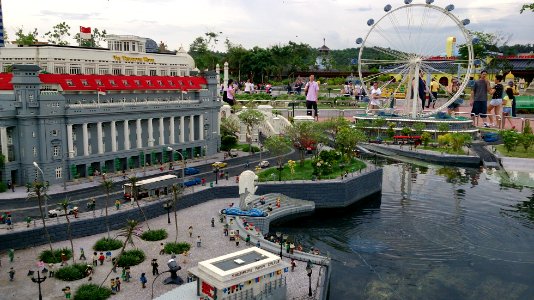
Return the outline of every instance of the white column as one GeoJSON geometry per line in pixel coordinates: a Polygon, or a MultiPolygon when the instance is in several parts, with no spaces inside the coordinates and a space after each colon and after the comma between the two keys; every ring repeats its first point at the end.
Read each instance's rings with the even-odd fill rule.
{"type": "Polygon", "coordinates": [[[130,150],[130,137],[129,124],[129,120],[124,120],[124,149],[126,150],[130,150]]]}
{"type": "Polygon", "coordinates": [[[161,117],[159,119],[159,145],[163,145],[165,144],[164,127],[164,119],[165,118],[161,117]]]}
{"type": "Polygon", "coordinates": [[[190,142],[194,141],[194,115],[191,115],[189,121],[189,140],[190,142]]]}
{"type": "Polygon", "coordinates": [[[136,136],[137,148],[142,148],[142,134],[141,119],[137,119],[136,122],[136,136]]]}
{"type": "MultiPolygon", "coordinates": [[[[2,151],[2,155],[4,156],[5,160],[5,162],[8,162],[8,147],[7,128],[5,127],[0,127],[0,139],[2,151]]],[[[72,125],[70,125],[71,127],[71,132],[72,130],[72,125]]],[[[72,144],[72,140],[71,138],[71,142],[72,144]]]]}
{"type": "Polygon", "coordinates": [[[182,116],[180,118],[180,132],[179,141],[180,143],[184,143],[185,141],[184,137],[185,133],[184,130],[185,122],[185,118],[186,117],[182,116]]]}
{"type": "Polygon", "coordinates": [[[88,156],[89,154],[89,150],[88,131],[88,123],[83,123],[82,127],[83,143],[83,150],[84,156],[88,156]]]}
{"type": "Polygon", "coordinates": [[[154,145],[153,130],[153,126],[152,124],[153,118],[149,118],[148,121],[148,145],[149,147],[153,147],[154,145]]]}
{"type": "Polygon", "coordinates": [[[199,117],[199,140],[204,140],[204,124],[203,126],[204,119],[202,113],[199,117]]]}
{"type": "Polygon", "coordinates": [[[116,129],[116,121],[111,121],[111,137],[110,135],[111,142],[112,152],[116,152],[117,150],[117,145],[116,134],[117,136],[116,129]]]}
{"type": "Polygon", "coordinates": [[[169,124],[169,144],[173,145],[174,143],[175,145],[175,120],[173,115],[171,118],[170,116],[169,122],[170,126],[169,124]]]}
{"type": "Polygon", "coordinates": [[[103,122],[98,122],[97,125],[97,138],[98,150],[98,154],[103,154],[104,152],[103,136],[102,123],[103,122]]]}
{"type": "Polygon", "coordinates": [[[71,158],[75,157],[74,156],[73,137],[73,125],[71,124],[67,124],[67,146],[68,156],[71,158]]]}

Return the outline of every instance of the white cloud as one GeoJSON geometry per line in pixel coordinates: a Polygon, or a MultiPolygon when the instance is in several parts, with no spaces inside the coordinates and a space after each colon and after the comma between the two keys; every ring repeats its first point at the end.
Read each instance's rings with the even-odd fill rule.
{"type": "MultiPolygon", "coordinates": [[[[384,15],[383,7],[389,3],[395,8],[403,4],[403,0],[387,1],[383,0],[367,1],[341,0],[236,0],[232,1],[204,0],[191,1],[169,0],[103,0],[83,1],[61,0],[28,0],[24,1],[3,0],[4,26],[12,39],[17,28],[23,27],[27,30],[36,27],[41,34],[50,30],[52,26],[64,21],[71,26],[73,36],[78,26],[88,26],[106,29],[108,33],[137,35],[165,42],[174,49],[182,45],[187,49],[193,40],[208,31],[223,32],[218,48],[223,51],[223,41],[227,37],[234,43],[241,44],[247,48],[255,46],[265,47],[276,44],[284,44],[291,40],[309,44],[314,47],[320,47],[325,37],[328,48],[335,49],[355,47],[354,40],[365,35],[369,28],[366,24],[367,19],[372,18],[377,20],[384,15]]],[[[505,2],[493,0],[483,0],[463,1],[455,0],[450,2],[456,6],[455,14],[461,19],[469,18],[471,22],[470,29],[491,32],[499,30],[505,33],[514,33],[510,44],[521,43],[533,43],[534,37],[531,30],[534,26],[533,14],[529,12],[518,14],[524,0],[509,0],[505,2]]],[[[434,5],[444,6],[450,3],[437,0],[434,5]]],[[[424,0],[416,0],[412,3],[424,3],[424,0]]]]}

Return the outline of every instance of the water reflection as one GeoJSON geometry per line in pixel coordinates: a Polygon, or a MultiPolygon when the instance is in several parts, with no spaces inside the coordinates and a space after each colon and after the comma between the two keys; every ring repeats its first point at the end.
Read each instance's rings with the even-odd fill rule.
{"type": "Polygon", "coordinates": [[[300,242],[307,247],[318,247],[322,253],[329,252],[334,260],[330,299],[528,299],[534,292],[530,279],[534,274],[532,250],[534,246],[534,190],[503,187],[493,173],[480,169],[423,166],[404,163],[384,163],[383,191],[379,201],[373,201],[368,205],[334,212],[326,211],[309,218],[297,220],[283,225],[282,231],[297,235],[300,242]]]}

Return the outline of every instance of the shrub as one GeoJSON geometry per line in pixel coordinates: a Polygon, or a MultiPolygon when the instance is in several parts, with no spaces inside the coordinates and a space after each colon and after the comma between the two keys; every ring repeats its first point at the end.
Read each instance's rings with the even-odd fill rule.
{"type": "Polygon", "coordinates": [[[145,260],[145,255],[143,251],[139,249],[135,249],[133,250],[129,250],[124,252],[120,257],[118,261],[118,266],[121,267],[134,266],[139,264],[145,260]]]}
{"type": "Polygon", "coordinates": [[[425,132],[421,135],[421,139],[422,141],[424,146],[427,147],[431,139],[431,134],[427,132],[425,132]]]}
{"type": "Polygon", "coordinates": [[[52,254],[51,250],[46,250],[42,251],[39,255],[39,260],[44,262],[47,263],[60,263],[61,261],[61,254],[64,253],[67,257],[68,260],[72,257],[72,253],[70,249],[66,248],[62,248],[64,249],[55,249],[52,254]]]}
{"type": "Polygon", "coordinates": [[[107,238],[102,238],[97,241],[93,247],[94,251],[109,251],[119,249],[123,246],[123,242],[117,239],[107,238]]]}
{"type": "Polygon", "coordinates": [[[166,239],[168,235],[166,230],[164,229],[159,229],[155,230],[149,230],[142,233],[141,238],[142,239],[146,241],[157,241],[161,240],[166,239]]]}
{"type": "MultiPolygon", "coordinates": [[[[240,145],[241,150],[244,152],[250,152],[249,145],[247,144],[243,144],[245,145],[240,145]]],[[[253,152],[258,152],[260,151],[259,147],[255,146],[252,146],[253,152]]]]}
{"type": "Polygon", "coordinates": [[[101,287],[96,284],[82,284],[76,291],[73,298],[75,300],[104,300],[109,298],[112,294],[111,289],[105,287],[101,287]]]}
{"type": "Polygon", "coordinates": [[[170,254],[174,253],[175,254],[180,254],[182,253],[190,250],[191,246],[189,243],[183,242],[178,243],[170,242],[171,243],[166,243],[164,249],[165,253],[170,254]]]}
{"type": "Polygon", "coordinates": [[[0,193],[5,192],[6,192],[7,188],[7,186],[4,182],[0,182],[0,193]]]}
{"type": "Polygon", "coordinates": [[[65,266],[59,269],[55,272],[55,277],[61,280],[66,281],[72,281],[81,279],[85,277],[86,277],[85,271],[87,267],[85,264],[73,264],[71,265],[65,266]]]}
{"type": "Polygon", "coordinates": [[[515,150],[518,144],[519,137],[519,133],[518,133],[514,130],[503,130],[498,134],[500,134],[503,140],[504,145],[505,149],[509,152],[515,150]]]}
{"type": "Polygon", "coordinates": [[[221,139],[221,150],[226,151],[228,151],[233,148],[237,146],[238,140],[235,136],[228,135],[224,135],[221,139]]]}

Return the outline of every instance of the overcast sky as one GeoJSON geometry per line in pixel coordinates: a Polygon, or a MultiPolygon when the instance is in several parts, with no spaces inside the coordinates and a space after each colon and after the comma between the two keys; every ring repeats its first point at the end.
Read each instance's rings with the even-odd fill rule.
{"type": "MultiPolygon", "coordinates": [[[[89,1],[73,0],[2,0],[4,27],[7,31],[10,40],[14,39],[14,32],[22,26],[26,32],[36,27],[41,36],[55,25],[64,21],[71,26],[71,35],[75,34],[80,26],[104,29],[111,34],[128,34],[151,38],[158,42],[163,41],[172,49],[178,49],[182,45],[187,50],[194,39],[208,31],[222,32],[222,38],[218,49],[225,51],[222,42],[226,38],[249,49],[254,46],[267,47],[277,44],[286,44],[290,41],[309,44],[313,47],[320,47],[326,38],[326,45],[332,49],[341,49],[355,47],[354,39],[365,36],[369,28],[366,24],[367,19],[372,18],[377,20],[384,15],[383,7],[390,3],[394,8],[404,5],[402,0],[387,1],[383,0],[236,0],[232,1],[222,0],[93,0],[89,1]]],[[[433,4],[443,7],[449,4],[455,5],[454,14],[460,19],[468,18],[472,21],[468,28],[474,30],[512,34],[509,44],[519,44],[534,43],[534,13],[530,12],[519,13],[522,4],[531,1],[519,0],[456,0],[446,1],[436,0],[433,4]]],[[[424,0],[414,0],[413,3],[424,3],[424,0]]]]}

